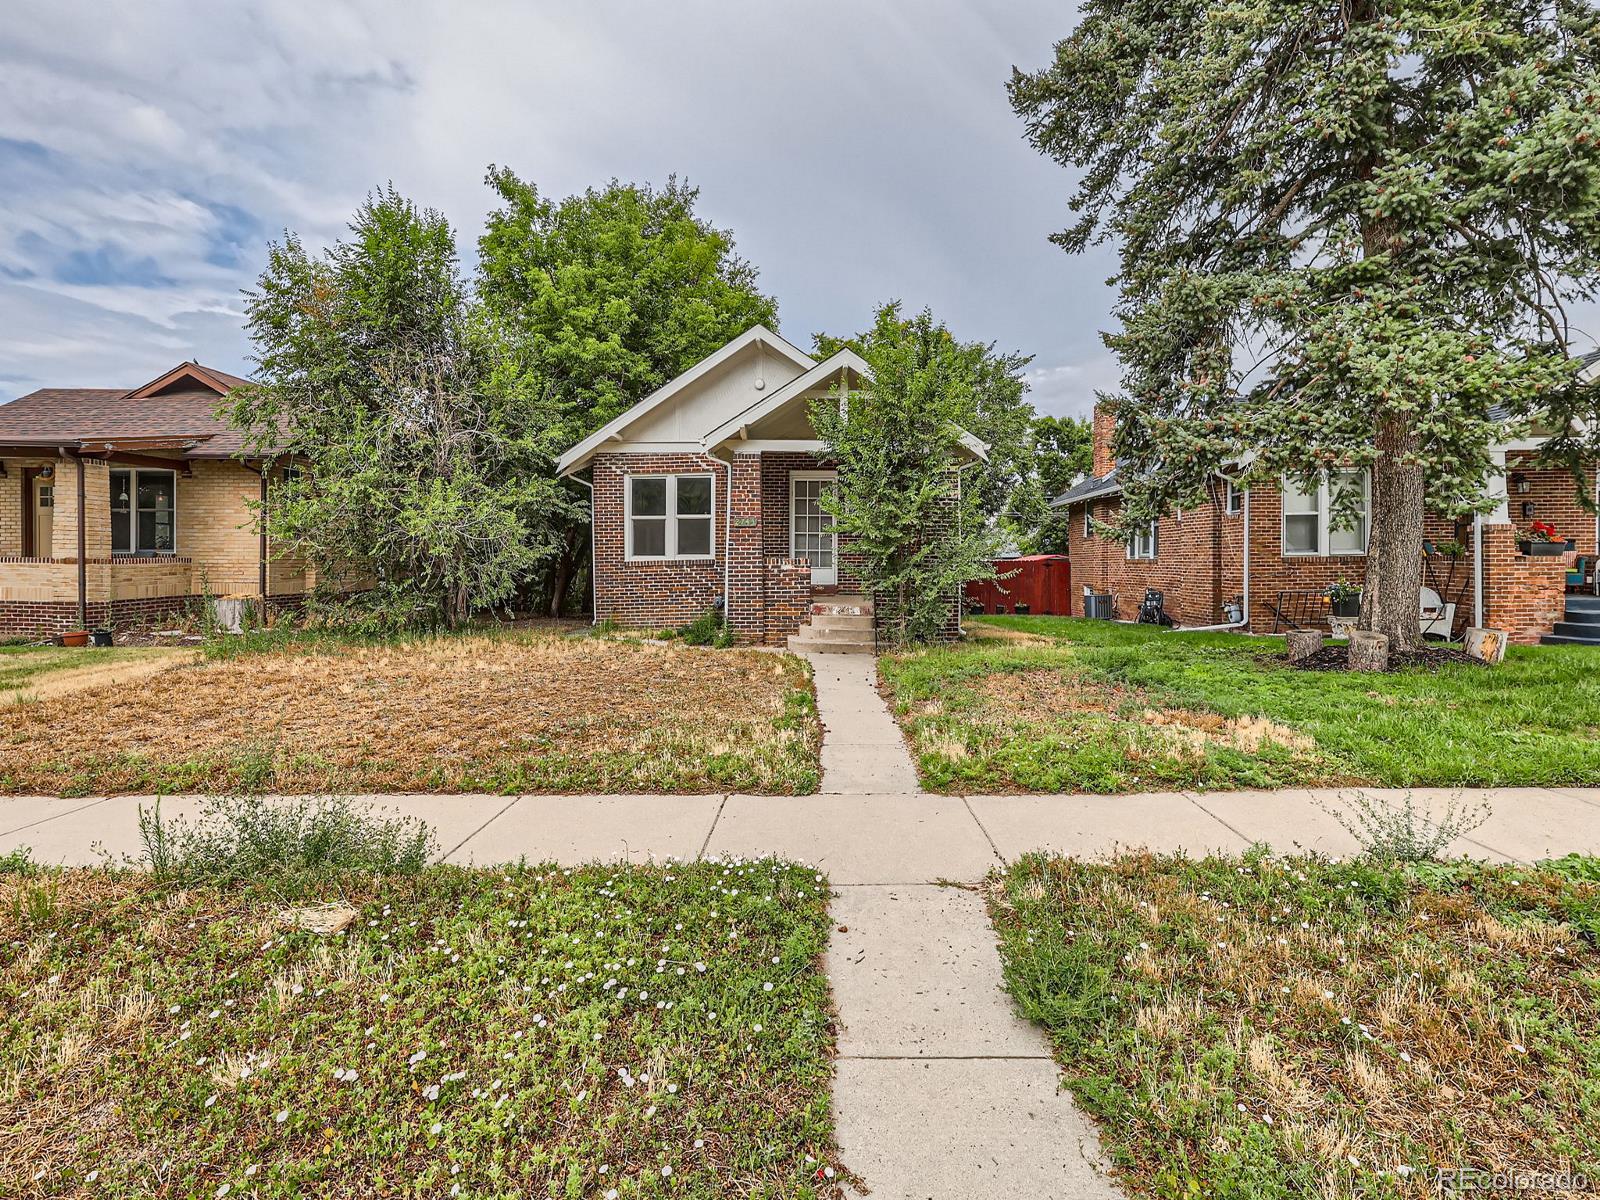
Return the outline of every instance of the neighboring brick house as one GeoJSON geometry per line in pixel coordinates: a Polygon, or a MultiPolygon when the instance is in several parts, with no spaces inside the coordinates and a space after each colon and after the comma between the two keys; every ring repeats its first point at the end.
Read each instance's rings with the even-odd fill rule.
{"type": "Polygon", "coordinates": [[[224,396],[246,380],[192,362],[179,365],[142,387],[127,389],[43,388],[0,407],[0,634],[51,634],[71,628],[130,625],[169,620],[202,594],[254,597],[270,607],[298,603],[314,583],[310,570],[298,561],[271,556],[251,506],[283,471],[278,464],[239,460],[242,437],[215,414],[224,396]]]}
{"type": "MultiPolygon", "coordinates": [[[[738,641],[775,645],[802,630],[818,594],[845,598],[861,589],[850,547],[817,501],[838,477],[811,425],[809,405],[817,397],[844,396],[871,384],[870,367],[849,349],[818,362],[766,328],[755,326],[659,389],[561,456],[557,470],[566,477],[587,471],[592,500],[594,619],[641,629],[681,625],[720,608],[738,641]]],[[[978,460],[987,452],[976,438],[962,433],[963,452],[978,460]]],[[[960,599],[953,594],[949,630],[959,633],[960,599]]]]}
{"type": "MultiPolygon", "coordinates": [[[[1052,502],[1069,513],[1069,554],[1075,591],[1112,596],[1116,618],[1134,619],[1147,588],[1162,591],[1166,613],[1184,627],[1233,626],[1259,634],[1326,625],[1330,611],[1322,593],[1341,578],[1359,586],[1365,578],[1366,512],[1342,529],[1330,515],[1327,478],[1310,495],[1280,486],[1258,486],[1245,493],[1218,477],[1203,505],[1169,514],[1125,544],[1095,529],[1095,521],[1110,521],[1120,506],[1121,487],[1111,448],[1113,427],[1105,411],[1097,406],[1093,423],[1093,472],[1052,502]]],[[[1518,529],[1538,520],[1553,525],[1588,563],[1585,590],[1591,594],[1600,518],[1579,501],[1574,480],[1567,471],[1532,465],[1542,437],[1505,441],[1491,455],[1504,470],[1489,482],[1501,494],[1498,509],[1480,518],[1427,515],[1423,537],[1435,550],[1424,557],[1423,584],[1455,609],[1448,625],[1453,636],[1472,623],[1506,630],[1517,643],[1530,644],[1544,640],[1585,641],[1600,639],[1600,627],[1584,619],[1567,621],[1568,564],[1560,557],[1527,557],[1518,552],[1518,529]]],[[[1583,484],[1587,496],[1600,498],[1600,480],[1591,466],[1583,484]]],[[[1585,359],[1590,374],[1600,371],[1600,353],[1585,359]]],[[[1348,481],[1370,493],[1364,471],[1348,481]]],[[[1444,633],[1444,618],[1430,624],[1429,632],[1444,633]]]]}

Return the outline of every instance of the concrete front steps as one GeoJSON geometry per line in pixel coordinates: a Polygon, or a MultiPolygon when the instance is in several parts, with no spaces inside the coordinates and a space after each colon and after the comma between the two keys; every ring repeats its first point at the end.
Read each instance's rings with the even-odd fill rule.
{"type": "Polygon", "coordinates": [[[1540,638],[1543,644],[1571,644],[1600,646],[1600,596],[1568,595],[1566,599],[1564,619],[1555,624],[1553,633],[1540,638]]]}
{"type": "Polygon", "coordinates": [[[840,594],[823,599],[815,599],[811,605],[808,621],[788,641],[788,650],[799,653],[873,654],[875,647],[873,605],[865,596],[840,594]]]}

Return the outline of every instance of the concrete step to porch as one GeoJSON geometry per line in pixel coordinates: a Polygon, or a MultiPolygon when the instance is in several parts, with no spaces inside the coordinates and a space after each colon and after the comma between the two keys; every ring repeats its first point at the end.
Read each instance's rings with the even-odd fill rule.
{"type": "Polygon", "coordinates": [[[874,619],[871,613],[813,613],[809,620],[809,627],[824,632],[852,630],[872,630],[874,619]]]}
{"type": "Polygon", "coordinates": [[[871,616],[874,611],[872,603],[866,595],[841,593],[832,596],[814,597],[810,607],[810,614],[828,616],[871,616]]]}
{"type": "Polygon", "coordinates": [[[1590,595],[1568,595],[1565,599],[1567,620],[1573,620],[1576,614],[1593,614],[1596,618],[1600,618],[1600,596],[1590,595]]]}
{"type": "Polygon", "coordinates": [[[1600,626],[1600,609],[1574,608],[1569,598],[1563,619],[1569,623],[1600,626]]]}
{"type": "Polygon", "coordinates": [[[1594,636],[1576,636],[1557,634],[1542,635],[1540,644],[1551,645],[1561,644],[1582,645],[1600,647],[1600,631],[1594,636]]]}
{"type": "Polygon", "coordinates": [[[1588,641],[1600,641],[1600,623],[1572,621],[1569,613],[1569,619],[1556,622],[1552,630],[1553,635],[1588,641]]]}

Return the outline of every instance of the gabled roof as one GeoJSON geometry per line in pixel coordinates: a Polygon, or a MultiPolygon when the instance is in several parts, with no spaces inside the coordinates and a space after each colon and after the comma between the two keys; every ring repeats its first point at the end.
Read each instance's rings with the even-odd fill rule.
{"type": "Polygon", "coordinates": [[[565,475],[579,469],[608,441],[619,440],[622,432],[751,345],[759,343],[776,352],[804,371],[814,366],[814,360],[772,331],[761,325],[755,325],[683,373],[671,380],[563,454],[557,464],[558,474],[565,475]]]}
{"type": "Polygon", "coordinates": [[[243,436],[215,414],[222,398],[235,388],[250,381],[192,362],[179,365],[137,388],[50,388],[37,390],[0,407],[0,444],[54,447],[117,443],[127,446],[130,439],[164,440],[190,458],[230,458],[243,447],[243,436]]]}
{"type": "Polygon", "coordinates": [[[849,369],[869,382],[873,377],[870,366],[853,350],[842,348],[826,359],[752,404],[702,438],[704,446],[709,449],[738,434],[739,430],[771,415],[806,392],[816,388],[837,374],[849,369]]]}

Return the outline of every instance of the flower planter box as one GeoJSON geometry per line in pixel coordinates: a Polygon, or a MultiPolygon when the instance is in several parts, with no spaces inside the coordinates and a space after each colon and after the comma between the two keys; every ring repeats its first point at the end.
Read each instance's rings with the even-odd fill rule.
{"type": "Polygon", "coordinates": [[[1558,556],[1575,548],[1575,544],[1571,539],[1564,541],[1533,541],[1527,540],[1519,541],[1518,545],[1521,555],[1532,557],[1547,557],[1558,556]]]}
{"type": "Polygon", "coordinates": [[[1330,606],[1332,616],[1342,618],[1355,618],[1360,616],[1361,597],[1353,597],[1351,598],[1332,600],[1330,606]]]}

